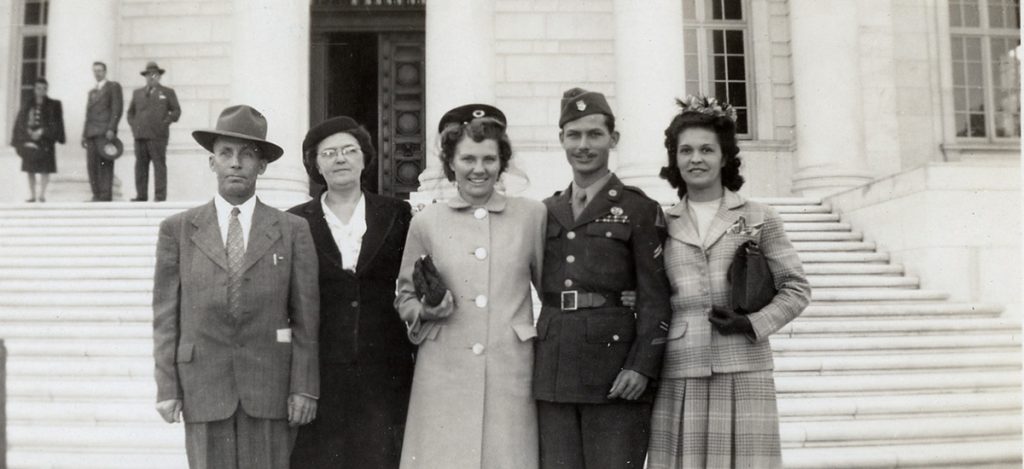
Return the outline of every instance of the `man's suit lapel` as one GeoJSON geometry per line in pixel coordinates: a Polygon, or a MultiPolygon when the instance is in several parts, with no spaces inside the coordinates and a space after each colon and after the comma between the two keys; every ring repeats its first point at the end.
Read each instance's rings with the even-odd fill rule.
{"type": "Polygon", "coordinates": [[[367,227],[361,244],[359,257],[356,266],[357,275],[367,271],[370,267],[394,223],[396,214],[382,203],[380,198],[371,194],[364,194],[365,202],[366,223],[367,227]]]}
{"type": "Polygon", "coordinates": [[[280,220],[279,213],[257,200],[255,207],[243,264],[241,271],[245,272],[257,262],[281,235],[279,224],[280,220]]]}
{"type": "Polygon", "coordinates": [[[200,210],[191,221],[194,229],[191,236],[192,242],[217,265],[227,271],[227,263],[226,250],[220,232],[214,203],[212,200],[200,210]]]}

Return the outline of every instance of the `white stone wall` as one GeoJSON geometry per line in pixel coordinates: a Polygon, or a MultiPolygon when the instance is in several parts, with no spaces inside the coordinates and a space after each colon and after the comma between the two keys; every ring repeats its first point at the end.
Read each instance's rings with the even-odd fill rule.
{"type": "MultiPolygon", "coordinates": [[[[121,0],[119,42],[119,66],[113,72],[124,88],[126,111],[133,90],[146,85],[139,73],[148,61],[153,60],[167,71],[160,83],[175,89],[182,111],[181,119],[171,126],[168,153],[168,193],[170,200],[194,200],[208,198],[215,190],[215,181],[208,168],[207,156],[191,137],[192,130],[213,127],[220,111],[229,104],[231,73],[232,4],[230,0],[179,0],[172,2],[152,0],[121,0]]],[[[125,183],[123,191],[127,199],[134,196],[133,155],[131,148],[131,134],[125,119],[120,132],[126,144],[126,154],[115,167],[117,175],[125,183]]],[[[268,84],[268,92],[273,92],[272,84],[268,84]]]]}

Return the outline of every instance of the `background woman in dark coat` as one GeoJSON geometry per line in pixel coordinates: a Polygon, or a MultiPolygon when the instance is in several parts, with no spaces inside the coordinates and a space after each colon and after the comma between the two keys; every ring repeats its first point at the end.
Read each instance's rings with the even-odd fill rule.
{"type": "Polygon", "coordinates": [[[362,191],[361,174],[375,156],[369,133],[351,118],[342,116],[329,119],[310,130],[303,141],[303,162],[311,178],[328,187],[322,195],[288,211],[308,219],[318,254],[321,301],[320,333],[319,337],[321,389],[316,420],[300,429],[291,459],[292,468],[352,467],[381,468],[398,467],[413,372],[415,347],[407,339],[405,326],[393,306],[395,287],[411,217],[411,207],[403,201],[362,191]]]}
{"type": "Polygon", "coordinates": [[[30,192],[30,197],[26,202],[45,202],[45,195],[50,173],[56,173],[55,143],[65,143],[65,135],[61,102],[47,97],[48,82],[43,78],[38,78],[34,85],[34,95],[32,99],[24,103],[15,120],[11,143],[22,160],[21,170],[27,173],[30,192]],[[36,185],[37,174],[39,181],[39,190],[37,196],[36,185]]]}

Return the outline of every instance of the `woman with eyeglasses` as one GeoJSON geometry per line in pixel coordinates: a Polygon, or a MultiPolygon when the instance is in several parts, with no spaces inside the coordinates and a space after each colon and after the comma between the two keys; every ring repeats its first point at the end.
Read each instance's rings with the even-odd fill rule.
{"type": "Polygon", "coordinates": [[[443,116],[439,125],[442,167],[447,178],[457,186],[457,195],[444,203],[431,204],[413,218],[397,287],[396,308],[409,326],[409,338],[419,346],[402,455],[402,468],[445,468],[458,469],[503,468],[529,469],[538,467],[538,435],[535,403],[531,394],[534,328],[530,284],[538,285],[542,263],[546,209],[540,202],[502,195],[494,187],[509,166],[512,153],[503,112],[491,106],[474,104],[454,108],[443,116]],[[441,285],[424,290],[424,276],[439,277],[441,285]],[[428,255],[436,269],[416,268],[417,262],[428,255]]]}
{"type": "Polygon", "coordinates": [[[291,467],[310,468],[362,467],[371,468],[398,468],[414,363],[415,346],[406,339],[406,328],[394,308],[394,291],[411,217],[411,208],[406,202],[365,191],[361,178],[364,169],[374,160],[375,152],[369,133],[352,118],[341,116],[326,120],[310,130],[303,141],[303,163],[311,179],[327,187],[321,195],[288,211],[307,219],[317,250],[319,265],[320,307],[319,359],[321,383],[317,417],[311,424],[300,428],[291,460],[291,467]]]}

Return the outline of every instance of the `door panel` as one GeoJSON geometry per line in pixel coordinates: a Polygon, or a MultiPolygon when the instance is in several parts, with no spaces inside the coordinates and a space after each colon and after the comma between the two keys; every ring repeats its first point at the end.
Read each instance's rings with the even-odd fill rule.
{"type": "Polygon", "coordinates": [[[424,37],[422,33],[381,33],[378,38],[379,64],[379,104],[378,141],[379,193],[404,198],[419,187],[418,177],[425,165],[425,133],[429,125],[425,121],[424,54],[424,37]]]}

